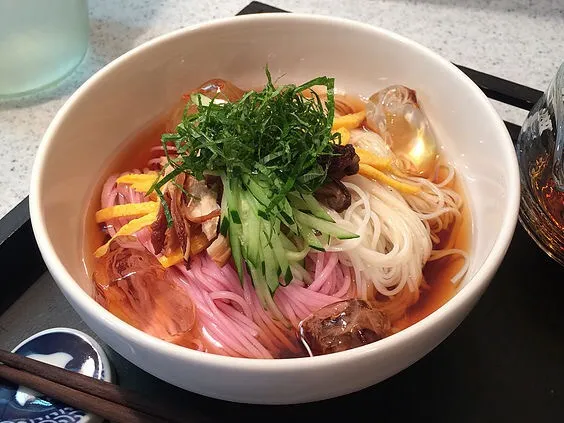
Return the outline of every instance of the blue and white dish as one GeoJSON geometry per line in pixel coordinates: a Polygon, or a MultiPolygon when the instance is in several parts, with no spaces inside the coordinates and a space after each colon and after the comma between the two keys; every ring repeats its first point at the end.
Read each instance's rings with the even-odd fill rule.
{"type": "MultiPolygon", "coordinates": [[[[18,345],[12,352],[105,381],[111,382],[113,378],[110,363],[103,349],[93,338],[78,330],[67,328],[53,328],[35,334],[18,345]]],[[[0,385],[0,423],[101,423],[102,419],[92,414],[73,408],[25,387],[7,383],[0,385]]]]}

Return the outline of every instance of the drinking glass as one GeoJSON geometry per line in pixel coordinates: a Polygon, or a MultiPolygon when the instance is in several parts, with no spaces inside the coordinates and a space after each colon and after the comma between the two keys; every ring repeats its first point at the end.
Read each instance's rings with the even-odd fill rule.
{"type": "Polygon", "coordinates": [[[521,194],[520,221],[535,242],[554,260],[564,266],[564,107],[564,62],[541,98],[531,110],[522,126],[516,147],[521,177],[521,194]]]}
{"type": "Polygon", "coordinates": [[[87,49],[89,36],[89,25],[87,0],[0,0],[0,96],[12,96],[27,93],[47,86],[60,80],[70,73],[81,61],[87,49]]]}

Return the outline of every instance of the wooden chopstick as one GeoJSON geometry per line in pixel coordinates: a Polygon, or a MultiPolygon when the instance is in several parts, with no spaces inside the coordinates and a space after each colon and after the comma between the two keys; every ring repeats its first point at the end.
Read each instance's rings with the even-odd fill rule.
{"type": "Polygon", "coordinates": [[[0,377],[11,382],[34,389],[52,398],[62,401],[66,404],[76,408],[91,412],[103,418],[116,423],[166,423],[166,420],[140,412],[140,411],[123,406],[66,386],[60,385],[36,375],[5,365],[0,365],[0,377]]]}
{"type": "Polygon", "coordinates": [[[145,398],[139,394],[116,385],[25,357],[0,349],[0,362],[5,364],[0,366],[0,377],[17,384],[28,387],[76,408],[91,412],[116,423],[135,423],[139,422],[156,423],[186,423],[189,419],[180,416],[168,407],[163,406],[153,400],[145,398]]]}

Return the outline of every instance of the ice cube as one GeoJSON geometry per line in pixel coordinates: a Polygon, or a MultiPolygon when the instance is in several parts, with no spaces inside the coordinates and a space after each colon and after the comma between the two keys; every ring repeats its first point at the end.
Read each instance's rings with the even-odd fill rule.
{"type": "Polygon", "coordinates": [[[318,310],[300,322],[298,329],[300,339],[311,355],[322,355],[350,349],[377,341],[389,335],[391,324],[389,319],[385,314],[373,307],[366,301],[358,299],[350,299],[331,304],[318,310]]]}

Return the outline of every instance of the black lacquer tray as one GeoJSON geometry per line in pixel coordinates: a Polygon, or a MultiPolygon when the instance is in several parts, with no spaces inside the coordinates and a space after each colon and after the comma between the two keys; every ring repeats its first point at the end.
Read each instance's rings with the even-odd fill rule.
{"type": "MultiPolygon", "coordinates": [[[[363,421],[388,422],[421,421],[448,422],[564,422],[564,270],[547,257],[518,225],[507,255],[485,294],[461,326],[432,352],[409,368],[379,384],[359,392],[331,400],[300,405],[280,406],[263,406],[236,404],[207,398],[178,389],[147,374],[129,363],[107,347],[121,385],[143,391],[149,395],[179,402],[186,406],[186,423],[213,422],[359,422],[363,421]]],[[[61,294],[46,270],[33,237],[26,198],[0,221],[0,347],[11,348],[25,337],[41,329],[62,325],[89,331],[61,294]],[[23,257],[27,261],[25,266],[15,266],[23,257]]],[[[543,93],[537,90],[456,64],[491,98],[528,111],[543,93]]],[[[284,12],[279,9],[253,1],[238,14],[284,12]]],[[[517,125],[505,122],[514,142],[521,128],[517,125]]]]}

